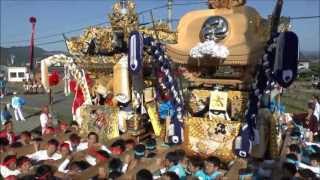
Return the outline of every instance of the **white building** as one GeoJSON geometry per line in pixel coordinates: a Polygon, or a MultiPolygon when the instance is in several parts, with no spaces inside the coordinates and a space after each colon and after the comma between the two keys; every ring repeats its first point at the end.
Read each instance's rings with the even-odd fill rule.
{"type": "Polygon", "coordinates": [[[28,79],[29,78],[29,74],[27,72],[27,67],[8,67],[7,71],[8,75],[8,81],[11,82],[21,82],[25,79],[28,79]]]}

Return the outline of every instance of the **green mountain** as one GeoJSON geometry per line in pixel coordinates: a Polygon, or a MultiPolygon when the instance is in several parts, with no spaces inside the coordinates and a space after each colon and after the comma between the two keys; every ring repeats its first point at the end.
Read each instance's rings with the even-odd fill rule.
{"type": "MultiPolygon", "coordinates": [[[[0,65],[13,66],[25,66],[29,61],[29,47],[12,47],[8,48],[0,47],[0,65]],[[11,59],[14,59],[14,64],[12,64],[11,59]]],[[[62,53],[64,52],[52,51],[47,51],[41,48],[35,46],[34,53],[35,60],[38,60],[57,53],[62,53]]]]}

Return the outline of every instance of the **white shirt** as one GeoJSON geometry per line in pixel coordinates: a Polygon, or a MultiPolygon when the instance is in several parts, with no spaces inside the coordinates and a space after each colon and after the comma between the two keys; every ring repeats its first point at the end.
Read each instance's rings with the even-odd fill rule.
{"type": "Polygon", "coordinates": [[[317,103],[315,103],[315,107],[313,115],[317,118],[317,121],[320,122],[320,105],[317,101],[317,103]]]}
{"type": "Polygon", "coordinates": [[[85,159],[90,165],[95,166],[96,164],[96,158],[90,155],[87,155],[85,158],[85,159]]]}
{"type": "Polygon", "coordinates": [[[320,144],[319,143],[305,142],[306,145],[309,146],[313,145],[316,146],[320,148],[320,144]]]}
{"type": "Polygon", "coordinates": [[[66,173],[70,171],[67,169],[66,168],[70,162],[70,160],[68,159],[66,159],[59,165],[58,170],[59,172],[66,173]]]}
{"type": "Polygon", "coordinates": [[[306,164],[300,162],[298,165],[298,167],[305,169],[308,169],[315,173],[317,176],[318,178],[320,174],[320,167],[316,167],[310,166],[306,164]]]}
{"type": "MultiPolygon", "coordinates": [[[[81,142],[77,147],[76,152],[82,151],[88,149],[88,142],[81,142]]],[[[107,152],[107,153],[112,154],[112,152],[106,147],[107,146],[101,145],[100,149],[107,152]]],[[[65,141],[65,143],[68,143],[70,148],[70,151],[73,151],[73,147],[71,146],[71,142],[69,141],[65,141]]]]}
{"type": "Polygon", "coordinates": [[[5,166],[1,165],[0,166],[0,171],[1,175],[5,178],[12,175],[16,176],[20,174],[21,172],[18,170],[11,170],[5,166]]]}
{"type": "Polygon", "coordinates": [[[42,134],[44,134],[46,127],[48,121],[50,116],[52,116],[50,114],[42,113],[41,112],[40,118],[40,122],[42,130],[42,134]]]}
{"type": "Polygon", "coordinates": [[[39,161],[46,160],[58,160],[62,158],[62,155],[58,153],[54,153],[51,157],[48,156],[47,151],[48,150],[41,150],[39,151],[38,151],[32,154],[27,155],[27,157],[33,160],[39,161]]]}

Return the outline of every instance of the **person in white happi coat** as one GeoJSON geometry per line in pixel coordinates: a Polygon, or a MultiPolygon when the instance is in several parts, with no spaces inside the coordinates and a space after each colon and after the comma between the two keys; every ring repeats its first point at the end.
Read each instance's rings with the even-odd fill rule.
{"type": "Polygon", "coordinates": [[[38,148],[39,147],[35,146],[36,151],[34,153],[26,155],[29,158],[33,160],[39,162],[37,161],[54,160],[58,160],[62,158],[62,155],[59,153],[57,153],[58,148],[59,144],[59,143],[56,139],[52,139],[48,141],[47,145],[47,149],[45,150],[38,150],[38,148]]]}
{"type": "Polygon", "coordinates": [[[88,138],[86,142],[80,142],[80,137],[76,134],[71,134],[68,141],[65,141],[66,144],[67,142],[70,146],[70,150],[73,152],[77,152],[85,150],[91,147],[96,147],[101,150],[108,152],[106,153],[112,154],[112,152],[104,145],[99,143],[99,137],[95,132],[91,132],[88,134],[88,138]]]}
{"type": "Polygon", "coordinates": [[[16,156],[14,155],[9,155],[8,156],[7,155],[3,161],[3,162],[0,166],[0,172],[2,177],[6,178],[10,176],[16,176],[20,174],[20,172],[17,168],[16,161],[16,156]]]}
{"type": "Polygon", "coordinates": [[[48,106],[44,106],[42,109],[42,112],[40,116],[40,124],[42,129],[42,133],[43,135],[45,131],[48,126],[48,124],[52,123],[53,122],[49,122],[52,117],[50,113],[49,112],[48,106]]]}

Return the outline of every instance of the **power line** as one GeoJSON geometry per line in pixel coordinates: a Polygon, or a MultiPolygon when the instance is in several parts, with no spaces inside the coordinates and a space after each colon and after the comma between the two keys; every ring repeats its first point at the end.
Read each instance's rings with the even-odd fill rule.
{"type": "MultiPolygon", "coordinates": [[[[36,41],[41,39],[48,39],[54,37],[60,36],[63,34],[67,34],[80,31],[87,28],[91,26],[99,26],[104,25],[110,23],[107,21],[105,22],[103,22],[96,24],[85,26],[75,29],[70,30],[65,32],[56,33],[42,36],[35,38],[36,41]]],[[[160,9],[167,8],[168,5],[167,4],[165,5],[159,6],[152,8],[141,11],[138,13],[136,14],[140,15],[145,14],[143,13],[149,12],[152,10],[156,10],[160,9]]],[[[191,5],[197,4],[201,3],[199,4],[205,3],[205,1],[199,1],[197,2],[180,3],[176,3],[172,5],[174,6],[191,5]]],[[[31,41],[29,39],[23,39],[25,40],[8,41],[0,44],[14,44],[27,42],[31,41]]]]}
{"type": "MultiPolygon", "coordinates": [[[[38,40],[49,39],[49,38],[61,36],[63,34],[67,34],[80,31],[89,27],[94,26],[99,26],[104,25],[110,23],[107,21],[105,22],[103,22],[91,25],[85,26],[75,29],[70,30],[65,32],[56,33],[42,36],[35,38],[36,42],[38,40]]],[[[182,6],[200,4],[207,4],[207,1],[198,1],[196,2],[181,3],[177,3],[171,4],[174,6],[182,6]]],[[[148,9],[141,11],[138,13],[136,14],[141,15],[142,15],[147,12],[154,10],[166,8],[168,7],[168,4],[167,4],[165,5],[164,5],[148,9]]],[[[320,18],[320,16],[304,16],[300,17],[289,17],[291,21],[292,20],[296,20],[311,19],[320,18]]],[[[2,43],[5,44],[14,44],[19,43],[28,42],[31,40],[27,39],[24,39],[26,40],[9,41],[2,43]]],[[[47,44],[52,42],[54,43],[61,42],[64,40],[60,40],[58,41],[53,41],[49,42],[39,43],[36,45],[40,45],[47,44]]],[[[145,23],[139,25],[146,25],[151,23],[149,22],[145,23]]],[[[175,21],[177,21],[176,18],[175,21]]]]}
{"type": "MultiPolygon", "coordinates": [[[[289,17],[290,20],[295,20],[310,19],[320,18],[320,16],[304,16],[302,17],[289,17]]],[[[59,41],[54,41],[42,43],[38,43],[37,45],[43,45],[54,44],[62,42],[64,42],[64,40],[57,40],[59,41]]],[[[139,26],[143,26],[147,25],[152,24],[151,20],[150,22],[140,23],[139,26]]],[[[181,19],[172,19],[171,23],[172,22],[177,22],[181,19]]],[[[74,30],[72,31],[68,31],[67,33],[73,32],[74,30]]],[[[79,28],[77,31],[81,30],[83,30],[79,28]]],[[[162,19],[160,20],[164,20],[166,19],[162,19]]],[[[148,12],[148,11],[144,11],[147,12],[148,12]]],[[[148,10],[150,11],[152,10],[148,10]]],[[[61,35],[60,33],[59,35],[61,35]]]]}
{"type": "Polygon", "coordinates": [[[320,16],[305,16],[301,17],[289,17],[290,20],[296,20],[307,19],[311,19],[320,18],[320,16]]]}
{"type": "Polygon", "coordinates": [[[208,2],[206,1],[200,1],[198,2],[181,3],[174,3],[171,5],[176,6],[180,6],[191,5],[204,4],[208,4],[208,2]]]}
{"type": "Polygon", "coordinates": [[[56,40],[58,41],[53,41],[41,43],[37,44],[37,46],[42,45],[57,44],[58,43],[65,42],[65,40],[56,40]]]}
{"type": "MultiPolygon", "coordinates": [[[[203,4],[207,4],[207,1],[198,1],[196,2],[180,3],[173,3],[172,6],[181,6],[190,5],[203,4]]],[[[152,9],[153,10],[163,9],[168,7],[168,4],[167,4],[160,6],[149,9],[148,9],[141,11],[138,13],[136,14],[141,15],[145,13],[149,13],[152,9]]]]}
{"type": "MultiPolygon", "coordinates": [[[[60,33],[56,33],[48,35],[40,36],[34,39],[37,40],[44,39],[48,39],[54,37],[61,36],[63,34],[67,34],[80,31],[91,26],[99,26],[110,23],[108,22],[104,22],[100,23],[88,26],[85,26],[75,29],[60,33]]],[[[4,42],[7,44],[12,44],[24,42],[28,42],[31,41],[26,39],[24,40],[10,41],[4,42]]]]}

